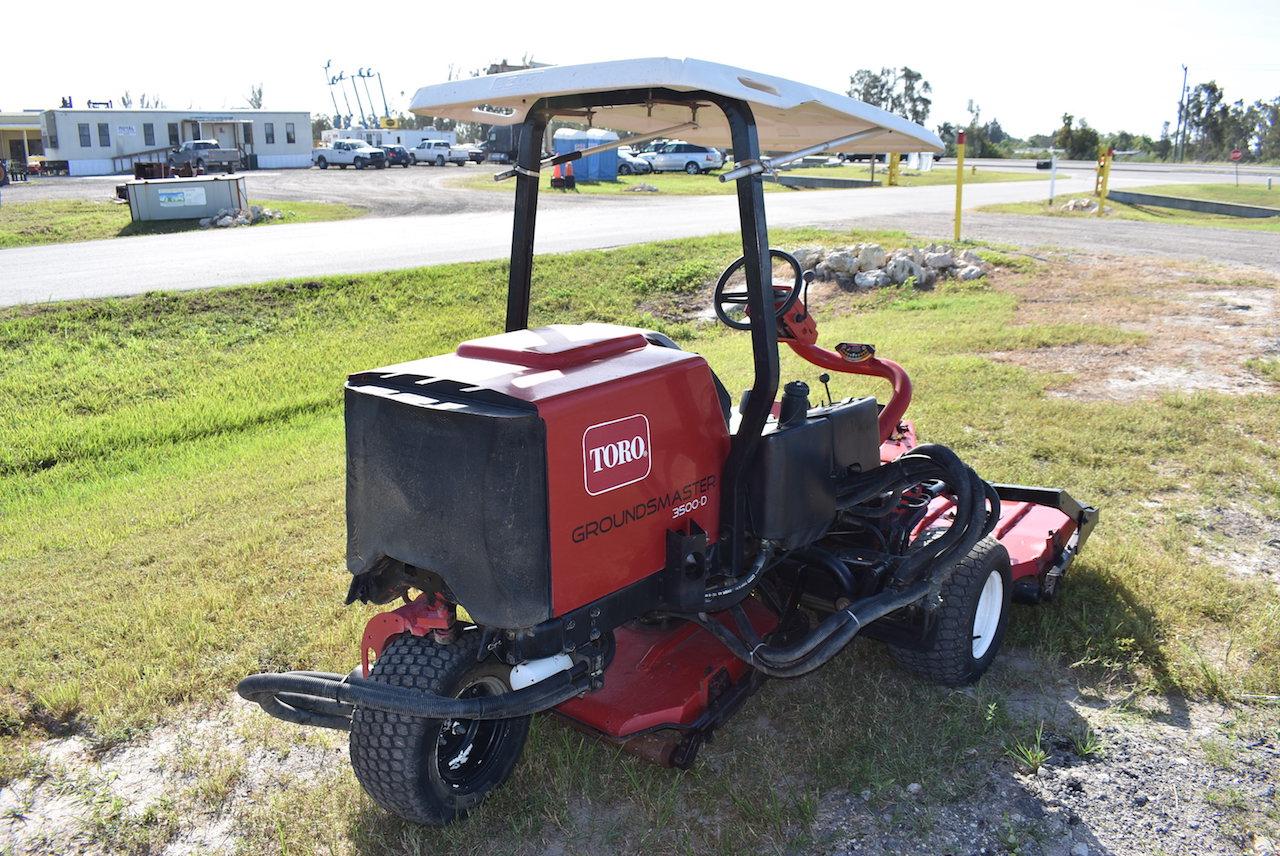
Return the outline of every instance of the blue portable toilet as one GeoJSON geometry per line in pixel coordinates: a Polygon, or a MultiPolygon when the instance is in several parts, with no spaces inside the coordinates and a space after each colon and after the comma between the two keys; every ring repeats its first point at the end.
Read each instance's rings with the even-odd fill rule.
{"type": "MultiPolygon", "coordinates": [[[[568,128],[560,128],[553,135],[553,149],[556,154],[562,154],[618,140],[618,135],[614,132],[602,129],[577,130],[568,128]]],[[[616,150],[610,150],[586,157],[574,162],[574,170],[575,178],[580,181],[616,181],[618,160],[616,150]]]]}

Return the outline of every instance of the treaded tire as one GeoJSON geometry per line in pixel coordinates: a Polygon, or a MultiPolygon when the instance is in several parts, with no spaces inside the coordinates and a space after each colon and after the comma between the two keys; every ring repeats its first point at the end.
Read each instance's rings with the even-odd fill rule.
{"type": "MultiPolygon", "coordinates": [[[[520,758],[532,717],[493,721],[453,723],[465,729],[481,726],[489,736],[486,740],[475,739],[467,750],[457,756],[477,765],[467,782],[445,780],[445,775],[459,775],[442,770],[440,754],[446,740],[454,739],[444,732],[446,721],[411,717],[358,707],[354,711],[349,742],[351,763],[358,781],[373,800],[384,809],[411,822],[441,826],[463,816],[506,780],[520,758]],[[476,759],[468,757],[476,749],[476,759]]],[[[490,659],[477,664],[480,636],[479,632],[462,632],[454,643],[440,645],[427,637],[399,636],[386,648],[371,670],[370,679],[392,685],[419,689],[451,697],[478,684],[510,691],[509,667],[490,659]]]]}
{"type": "Polygon", "coordinates": [[[1012,590],[1010,561],[1007,549],[989,536],[980,541],[967,556],[958,563],[942,589],[942,601],[925,651],[889,646],[899,665],[934,682],[948,686],[960,686],[974,682],[987,670],[999,651],[1007,628],[1012,590]],[[977,658],[973,652],[975,617],[983,589],[992,573],[998,573],[1002,582],[999,620],[985,651],[977,658]]]}

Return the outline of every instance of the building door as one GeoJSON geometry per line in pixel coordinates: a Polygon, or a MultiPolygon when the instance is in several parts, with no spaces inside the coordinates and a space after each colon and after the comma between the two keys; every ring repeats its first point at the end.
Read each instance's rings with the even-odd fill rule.
{"type": "Polygon", "coordinates": [[[212,131],[211,136],[219,142],[220,147],[231,149],[238,148],[238,141],[236,137],[234,125],[230,123],[214,123],[211,127],[212,131]]]}

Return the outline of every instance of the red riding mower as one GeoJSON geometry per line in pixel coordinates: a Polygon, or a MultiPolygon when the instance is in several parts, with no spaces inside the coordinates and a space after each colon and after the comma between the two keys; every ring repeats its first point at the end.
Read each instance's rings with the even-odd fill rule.
{"type": "Polygon", "coordinates": [[[941,142],[918,125],[849,98],[777,78],[700,61],[659,59],[545,68],[458,81],[419,90],[412,108],[420,114],[519,126],[519,158],[505,176],[517,181],[505,333],[460,344],[456,352],[355,374],[345,384],[349,601],[401,605],[368,621],[361,644],[362,665],[349,675],[303,672],[248,676],[238,692],[281,720],[350,731],[350,757],[358,779],[377,804],[410,821],[441,825],[461,816],[509,776],[521,753],[533,714],[546,711],[660,763],[687,768],[706,739],[767,677],[794,678],[826,664],[860,634],[884,641],[905,667],[944,684],[969,683],[985,671],[1001,646],[1012,596],[1031,602],[1051,598],[1097,515],[1059,490],[988,484],[945,446],[918,444],[905,414],[912,388],[904,369],[859,343],[819,347],[817,326],[803,300],[810,274],[768,243],[761,172],[816,152],[937,151],[941,142]],[[736,182],[743,255],[720,279],[714,298],[720,320],[751,335],[754,383],[737,408],[704,359],[657,333],[597,323],[527,329],[537,193],[541,171],[616,144],[541,159],[543,133],[553,115],[636,133],[627,144],[665,136],[732,147],[737,164],[719,180],[736,182]],[[779,341],[824,372],[877,376],[892,384],[891,398],[812,401],[804,382],[787,383],[779,401],[779,341]],[[781,285],[774,278],[775,262],[791,268],[781,285]],[[763,159],[761,148],[791,153],[763,159]]]}

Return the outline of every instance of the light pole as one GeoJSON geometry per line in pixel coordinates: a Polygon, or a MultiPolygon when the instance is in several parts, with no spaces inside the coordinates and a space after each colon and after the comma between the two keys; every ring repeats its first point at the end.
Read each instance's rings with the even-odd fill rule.
{"type": "Polygon", "coordinates": [[[328,71],[332,62],[330,58],[324,65],[324,71],[335,112],[334,117],[336,121],[340,113],[336,101],[336,97],[332,91],[332,78],[328,71]]]}
{"type": "MultiPolygon", "coordinates": [[[[350,127],[350,122],[351,112],[349,100],[345,88],[340,86],[340,88],[344,95],[344,102],[347,108],[346,121],[347,126],[350,127]]],[[[335,84],[340,84],[344,78],[345,72],[341,72],[340,74],[330,79],[331,86],[335,84]]]]}
{"type": "Polygon", "coordinates": [[[1183,76],[1182,87],[1180,96],[1178,116],[1179,120],[1177,133],[1175,139],[1175,152],[1178,163],[1182,163],[1185,152],[1185,139],[1187,130],[1186,111],[1188,66],[1182,64],[1183,76]]]}
{"type": "Polygon", "coordinates": [[[389,109],[386,100],[380,72],[377,72],[377,76],[379,83],[380,92],[384,105],[384,115],[389,117],[389,109]]]}
{"type": "Polygon", "coordinates": [[[368,68],[360,68],[355,76],[363,79],[370,111],[370,117],[376,119],[375,113],[376,111],[368,85],[368,78],[372,76],[368,68]]]}
{"type": "Polygon", "coordinates": [[[366,127],[367,117],[364,112],[364,108],[359,97],[358,88],[355,78],[358,74],[348,78],[351,82],[353,91],[357,99],[357,105],[360,111],[361,117],[361,125],[366,127]]]}

